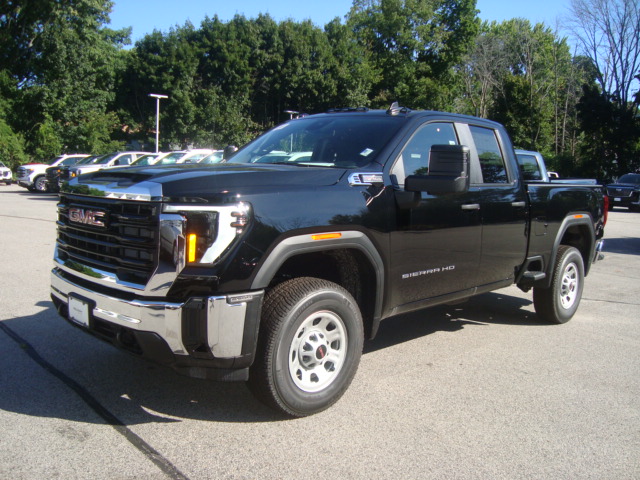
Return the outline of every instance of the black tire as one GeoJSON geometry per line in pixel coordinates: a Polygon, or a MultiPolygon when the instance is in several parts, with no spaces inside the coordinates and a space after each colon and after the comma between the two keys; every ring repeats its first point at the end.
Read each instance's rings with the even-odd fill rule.
{"type": "Polygon", "coordinates": [[[536,313],[541,319],[550,323],[561,324],[568,322],[576,312],[582,296],[584,281],[584,264],[583,259],[579,251],[573,247],[561,245],[558,250],[553,271],[553,277],[549,288],[534,287],[533,295],[534,305],[536,313]]]}
{"type": "Polygon", "coordinates": [[[34,191],[38,192],[43,193],[47,192],[47,188],[46,179],[44,176],[39,176],[35,178],[33,186],[34,186],[34,191]]]}
{"type": "Polygon", "coordinates": [[[264,302],[256,359],[250,371],[249,387],[256,397],[268,405],[292,417],[301,417],[317,413],[334,404],[344,393],[350,384],[357,370],[362,352],[364,338],[362,317],[354,299],[346,290],[334,283],[320,279],[304,277],[290,280],[276,286],[267,295],[264,302]]]}

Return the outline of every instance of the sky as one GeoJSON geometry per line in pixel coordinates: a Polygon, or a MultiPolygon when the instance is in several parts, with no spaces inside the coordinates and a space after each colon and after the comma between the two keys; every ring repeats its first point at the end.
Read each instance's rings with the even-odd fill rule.
{"type": "MultiPolygon", "coordinates": [[[[118,29],[132,26],[132,39],[133,43],[155,29],[165,32],[176,25],[183,26],[188,20],[197,28],[206,16],[212,17],[217,14],[222,21],[228,21],[236,14],[242,14],[248,18],[255,18],[261,13],[269,13],[277,22],[290,18],[297,21],[310,19],[315,24],[321,27],[336,17],[343,19],[351,8],[352,0],[272,0],[268,2],[261,0],[177,0],[115,0],[111,16],[111,28],[118,29]]],[[[554,30],[556,26],[556,19],[567,14],[570,0],[536,0],[532,1],[512,0],[477,0],[477,8],[480,12],[479,16],[482,20],[499,21],[520,17],[527,19],[534,23],[543,22],[554,30]]]]}

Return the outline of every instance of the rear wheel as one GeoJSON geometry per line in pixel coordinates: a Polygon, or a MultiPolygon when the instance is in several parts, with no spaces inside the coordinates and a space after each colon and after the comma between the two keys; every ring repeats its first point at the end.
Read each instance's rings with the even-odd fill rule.
{"type": "Polygon", "coordinates": [[[300,417],[320,412],[335,403],[348,388],[357,370],[362,352],[364,334],[361,315],[355,301],[349,293],[337,284],[316,278],[297,278],[278,285],[265,298],[261,328],[256,359],[250,371],[249,387],[258,398],[267,404],[291,416],[300,417]]]}
{"type": "Polygon", "coordinates": [[[565,245],[561,245],[558,250],[554,267],[552,281],[549,288],[534,287],[533,295],[534,305],[537,315],[547,322],[559,324],[565,323],[573,317],[580,303],[584,282],[584,264],[581,254],[576,248],[565,245]]]}

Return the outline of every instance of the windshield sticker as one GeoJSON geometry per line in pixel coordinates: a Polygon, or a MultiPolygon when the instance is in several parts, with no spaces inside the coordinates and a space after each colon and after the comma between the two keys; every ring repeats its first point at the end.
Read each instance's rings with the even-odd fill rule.
{"type": "Polygon", "coordinates": [[[364,157],[366,157],[370,155],[375,150],[369,149],[371,148],[367,148],[361,152],[360,155],[364,157]]]}

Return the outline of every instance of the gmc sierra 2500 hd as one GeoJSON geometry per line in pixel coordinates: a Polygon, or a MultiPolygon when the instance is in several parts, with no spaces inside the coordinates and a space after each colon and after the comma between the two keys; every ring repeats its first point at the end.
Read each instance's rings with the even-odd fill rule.
{"type": "Polygon", "coordinates": [[[63,187],[58,208],[58,230],[51,289],[52,299],[61,315],[75,325],[122,348],[164,364],[192,377],[245,381],[261,400],[293,417],[312,414],[329,407],[343,395],[358,368],[365,336],[373,339],[382,320],[401,313],[458,300],[514,284],[526,291],[532,289],[536,313],[547,322],[564,323],[574,315],[581,299],[584,278],[601,249],[606,210],[601,187],[523,181],[509,137],[501,125],[484,119],[436,112],[414,111],[394,105],[389,110],[345,109],[291,120],[270,130],[221,164],[111,169],[83,175],[63,187]]]}

